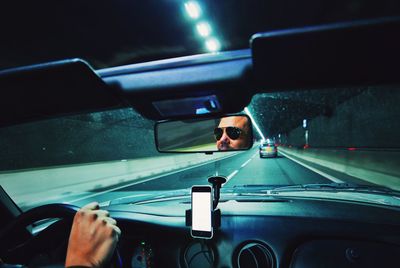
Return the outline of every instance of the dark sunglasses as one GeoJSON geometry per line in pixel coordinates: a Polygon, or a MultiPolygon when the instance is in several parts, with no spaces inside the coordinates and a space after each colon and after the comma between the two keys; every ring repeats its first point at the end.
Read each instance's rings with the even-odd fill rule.
{"type": "Polygon", "coordinates": [[[238,139],[243,131],[242,129],[236,127],[228,126],[230,127],[226,127],[222,128],[218,127],[214,129],[214,135],[216,139],[216,140],[220,140],[223,135],[224,129],[225,129],[227,135],[230,139],[234,140],[238,139]]]}

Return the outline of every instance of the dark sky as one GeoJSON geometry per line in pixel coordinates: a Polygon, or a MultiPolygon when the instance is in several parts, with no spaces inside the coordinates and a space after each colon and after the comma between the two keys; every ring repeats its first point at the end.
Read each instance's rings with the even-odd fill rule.
{"type": "MultiPolygon", "coordinates": [[[[180,0],[52,0],[27,1],[10,0],[0,3],[0,69],[68,58],[80,57],[86,60],[96,68],[100,68],[207,52],[202,39],[195,33],[194,22],[186,18],[183,6],[186,1],[180,0]]],[[[399,0],[336,0],[332,1],[310,0],[297,1],[293,0],[260,1],[252,0],[197,0],[203,9],[202,20],[208,21],[213,27],[213,33],[221,42],[222,50],[248,48],[249,39],[253,33],[279,29],[374,17],[391,16],[400,14],[399,0]]]]}

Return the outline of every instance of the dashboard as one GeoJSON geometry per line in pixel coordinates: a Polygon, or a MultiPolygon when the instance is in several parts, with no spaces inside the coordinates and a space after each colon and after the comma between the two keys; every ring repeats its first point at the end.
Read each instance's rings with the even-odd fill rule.
{"type": "Polygon", "coordinates": [[[191,207],[187,200],[156,201],[138,205],[115,205],[108,207],[112,217],[116,218],[122,231],[122,235],[118,248],[120,260],[123,267],[290,267],[298,268],[307,267],[390,267],[398,262],[397,258],[400,254],[400,210],[383,206],[352,202],[332,200],[293,198],[284,198],[275,200],[264,199],[229,200],[221,201],[218,207],[222,210],[221,227],[215,230],[213,238],[209,240],[195,239],[190,236],[190,228],[185,225],[185,211],[191,207]]]}

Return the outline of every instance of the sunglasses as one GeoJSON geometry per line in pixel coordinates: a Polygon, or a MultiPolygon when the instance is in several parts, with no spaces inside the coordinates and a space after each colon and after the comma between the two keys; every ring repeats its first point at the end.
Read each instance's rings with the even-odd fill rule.
{"type": "Polygon", "coordinates": [[[230,139],[234,140],[238,139],[243,131],[242,129],[236,127],[230,126],[228,127],[226,127],[222,128],[218,127],[214,129],[214,135],[216,139],[216,140],[220,140],[223,135],[225,129],[227,135],[230,139]]]}

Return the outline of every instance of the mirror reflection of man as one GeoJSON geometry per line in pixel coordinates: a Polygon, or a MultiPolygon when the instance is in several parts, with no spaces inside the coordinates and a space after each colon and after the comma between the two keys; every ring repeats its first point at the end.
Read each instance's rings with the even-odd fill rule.
{"type": "Polygon", "coordinates": [[[246,149],[249,147],[250,143],[249,133],[250,129],[250,123],[248,117],[244,116],[229,116],[221,119],[221,120],[218,126],[214,131],[214,135],[216,139],[216,145],[218,150],[223,151],[227,150],[246,149]]]}

